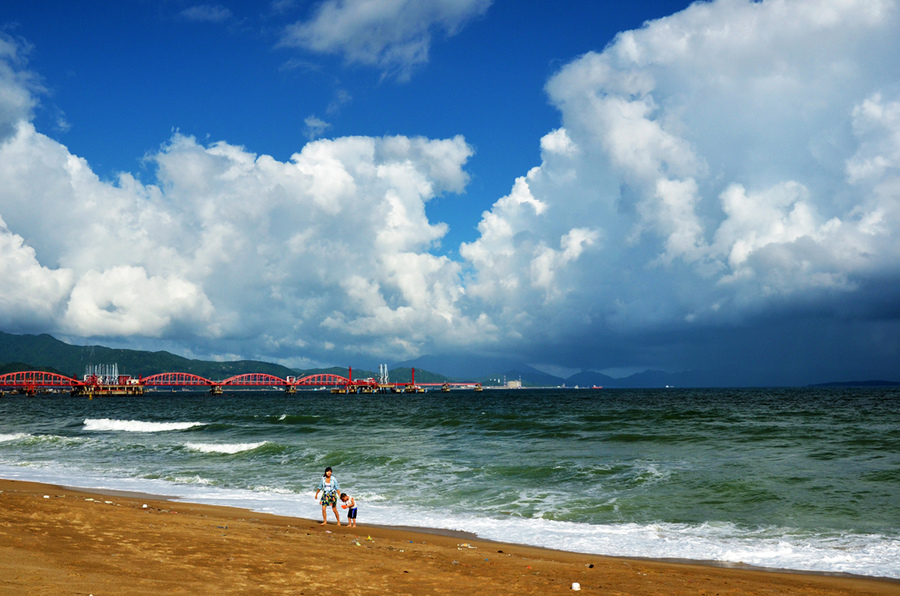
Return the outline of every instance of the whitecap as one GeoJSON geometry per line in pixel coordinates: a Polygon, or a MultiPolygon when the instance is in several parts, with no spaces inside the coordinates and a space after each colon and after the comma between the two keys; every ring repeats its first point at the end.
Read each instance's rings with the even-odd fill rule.
{"type": "Polygon", "coordinates": [[[196,443],[190,442],[183,445],[191,450],[207,453],[235,454],[245,451],[256,449],[268,443],[268,441],[260,441],[262,442],[242,443],[218,444],[196,443]]]}
{"type": "Polygon", "coordinates": [[[98,419],[85,419],[84,424],[84,430],[91,431],[112,431],[135,432],[158,432],[184,430],[204,424],[199,422],[152,422],[132,420],[98,419]]]}
{"type": "Polygon", "coordinates": [[[213,480],[196,475],[191,476],[176,476],[166,479],[175,484],[197,485],[206,486],[212,486],[215,484],[213,480]]]}

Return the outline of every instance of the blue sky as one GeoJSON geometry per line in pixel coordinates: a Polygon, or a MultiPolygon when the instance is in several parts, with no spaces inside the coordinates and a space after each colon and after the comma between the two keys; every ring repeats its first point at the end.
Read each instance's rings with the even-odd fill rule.
{"type": "Polygon", "coordinates": [[[426,355],[509,357],[552,372],[714,369],[733,372],[735,383],[774,384],[898,377],[900,169],[900,68],[896,1],[563,2],[348,0],[195,3],[196,2],[8,3],[0,8],[0,271],[0,330],[51,334],[71,341],[170,351],[199,358],[256,358],[302,367],[391,363],[426,355]]]}

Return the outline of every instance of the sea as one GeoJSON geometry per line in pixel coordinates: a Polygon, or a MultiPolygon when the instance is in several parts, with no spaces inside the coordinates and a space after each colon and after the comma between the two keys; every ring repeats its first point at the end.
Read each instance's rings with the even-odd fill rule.
{"type": "Polygon", "coordinates": [[[259,512],[321,520],[321,507],[313,496],[326,466],[331,466],[342,490],[357,499],[360,524],[411,526],[472,533],[481,538],[590,554],[704,561],[784,569],[900,578],[900,388],[686,389],[537,389],[431,392],[422,394],[334,395],[327,391],[283,392],[237,391],[219,396],[196,392],[154,392],[134,397],[7,396],[0,398],[0,477],[87,488],[164,495],[182,501],[240,507],[259,512]]]}

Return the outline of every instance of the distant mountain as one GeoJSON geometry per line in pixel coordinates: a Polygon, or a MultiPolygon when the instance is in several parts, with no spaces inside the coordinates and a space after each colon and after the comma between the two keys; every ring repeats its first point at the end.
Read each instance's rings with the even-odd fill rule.
{"type": "Polygon", "coordinates": [[[584,371],[568,377],[565,381],[566,387],[590,387],[594,386],[607,387],[611,387],[618,386],[618,379],[593,371],[584,371]]]}
{"type": "MultiPolygon", "coordinates": [[[[509,370],[500,375],[501,383],[505,379],[506,382],[521,380],[524,387],[558,387],[567,383],[564,379],[540,371],[526,365],[520,365],[520,367],[509,370]]],[[[488,378],[498,378],[492,376],[488,378]]]]}
{"type": "Polygon", "coordinates": [[[735,386],[734,382],[729,383],[724,376],[713,371],[709,372],[690,371],[674,373],[653,370],[649,370],[620,378],[615,378],[592,371],[579,373],[566,379],[567,386],[577,385],[581,387],[598,385],[607,388],[655,388],[674,387],[683,388],[720,387],[735,386]]]}
{"type": "Polygon", "coordinates": [[[36,366],[19,362],[12,362],[10,363],[0,364],[0,375],[17,372],[28,371],[34,371],[34,370],[59,374],[65,374],[60,371],[51,367],[36,367],[36,366]]]}
{"type": "MultiPolygon", "coordinates": [[[[416,367],[415,374],[415,380],[417,384],[426,383],[443,383],[452,380],[444,375],[427,371],[424,368],[416,367]]],[[[398,367],[389,370],[389,381],[392,383],[407,383],[411,382],[412,376],[412,367],[407,368],[403,367],[398,367]]]]}
{"type": "Polygon", "coordinates": [[[434,356],[426,355],[414,359],[396,363],[396,368],[409,368],[414,367],[418,370],[422,369],[436,372],[459,381],[475,381],[490,377],[502,377],[506,371],[516,370],[540,372],[514,359],[484,357],[472,355],[454,356],[434,356]]]}
{"type": "MultiPolygon", "coordinates": [[[[260,361],[248,360],[219,362],[188,359],[163,351],[152,352],[146,351],[108,348],[101,346],[73,346],[48,335],[17,335],[0,332],[0,374],[29,370],[43,370],[77,378],[83,376],[86,365],[108,365],[117,364],[120,373],[135,377],[167,372],[184,372],[198,375],[211,380],[222,380],[235,375],[247,373],[265,373],[284,378],[291,376],[301,377],[316,374],[333,374],[345,377],[350,373],[347,368],[337,367],[303,370],[295,370],[279,365],[260,361]]],[[[442,383],[451,380],[444,376],[416,367],[416,383],[442,383]]],[[[388,372],[392,383],[408,383],[411,379],[411,369],[399,367],[388,372]]],[[[363,369],[354,369],[352,373],[354,379],[377,378],[377,373],[363,369]]]]}
{"type": "Polygon", "coordinates": [[[109,348],[101,346],[76,346],[67,344],[49,335],[19,335],[0,332],[0,363],[26,363],[36,368],[51,367],[67,376],[79,378],[84,374],[86,365],[108,365],[117,364],[119,372],[135,377],[167,372],[186,372],[214,380],[222,380],[234,375],[253,372],[270,374],[281,377],[299,374],[289,368],[275,364],[250,360],[223,362],[204,361],[184,358],[165,351],[152,352],[135,350],[109,348]]]}
{"type": "Polygon", "coordinates": [[[691,381],[687,381],[690,377],[682,373],[667,373],[660,371],[649,370],[639,373],[637,373],[623,379],[618,379],[619,382],[626,383],[633,387],[635,386],[643,388],[664,387],[672,387],[676,386],[681,387],[698,386],[696,380],[691,381]]]}
{"type": "MultiPolygon", "coordinates": [[[[222,380],[234,375],[253,372],[266,373],[281,377],[317,374],[335,374],[347,377],[348,369],[341,367],[305,370],[295,370],[276,364],[251,360],[216,362],[184,358],[165,351],[153,352],[92,346],[73,346],[48,335],[18,335],[0,332],[0,365],[5,365],[4,372],[34,369],[51,369],[76,378],[82,377],[87,365],[117,364],[120,372],[134,376],[146,376],[163,372],[185,372],[216,380],[222,380]]],[[[519,361],[507,358],[425,356],[397,364],[389,372],[391,383],[411,382],[411,368],[416,368],[416,382],[431,383],[476,381],[488,385],[519,380],[526,386],[536,387],[577,386],[583,387],[600,386],[607,388],[686,387],[716,386],[711,377],[693,373],[670,374],[657,371],[649,371],[624,378],[616,378],[590,371],[578,373],[566,379],[545,373],[519,361]]],[[[362,369],[354,369],[353,379],[377,377],[377,373],[362,369]]]]}
{"type": "Polygon", "coordinates": [[[594,371],[583,371],[564,379],[538,370],[520,361],[507,358],[495,358],[476,356],[439,356],[429,355],[400,363],[396,366],[423,368],[438,372],[458,381],[479,381],[486,385],[492,384],[502,384],[503,380],[510,381],[521,379],[524,386],[567,387],[586,387],[601,386],[605,388],[712,387],[753,386],[753,379],[737,379],[733,375],[719,371],[692,371],[673,373],[650,370],[617,379],[594,371]]]}
{"type": "MultiPolygon", "coordinates": [[[[138,377],[164,372],[187,372],[213,380],[223,380],[231,376],[247,373],[265,373],[280,377],[331,374],[347,376],[348,369],[341,367],[305,370],[295,370],[276,364],[251,360],[216,362],[183,358],[165,351],[154,352],[91,346],[70,345],[49,335],[19,335],[0,332],[0,374],[25,370],[44,370],[78,378],[84,374],[86,365],[117,365],[120,373],[138,377]]],[[[488,385],[521,380],[524,386],[537,387],[577,386],[582,387],[601,386],[605,388],[710,387],[754,386],[754,379],[737,379],[722,371],[694,371],[671,373],[651,370],[617,379],[594,371],[583,371],[565,379],[545,373],[519,361],[507,358],[487,358],[476,356],[423,356],[417,359],[395,364],[389,373],[391,383],[410,383],[411,368],[416,368],[416,383],[479,382],[488,385]]],[[[900,382],[880,380],[834,382],[810,385],[814,387],[898,387],[900,382]]],[[[353,369],[353,379],[377,378],[377,373],[362,369],[353,369]]]]}
{"type": "Polygon", "coordinates": [[[564,379],[545,373],[519,361],[506,358],[490,358],[475,356],[455,356],[451,357],[435,356],[423,356],[413,360],[397,363],[396,367],[415,367],[417,371],[417,381],[419,381],[419,370],[427,369],[459,382],[469,381],[490,384],[493,378],[495,384],[502,384],[503,378],[507,381],[521,380],[525,386],[559,386],[565,383],[564,379]],[[495,382],[500,378],[500,383],[495,382]]]}
{"type": "MultiPolygon", "coordinates": [[[[289,374],[300,377],[319,374],[332,374],[340,376],[347,377],[349,373],[349,369],[345,367],[334,367],[303,370],[297,370],[289,374]]],[[[377,377],[377,375],[371,371],[360,369],[353,369],[352,374],[352,379],[362,379],[372,377],[377,377]]]]}

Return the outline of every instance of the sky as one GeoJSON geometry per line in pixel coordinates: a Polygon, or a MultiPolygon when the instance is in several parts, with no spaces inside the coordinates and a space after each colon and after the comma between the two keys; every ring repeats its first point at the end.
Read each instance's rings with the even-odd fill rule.
{"type": "Polygon", "coordinates": [[[900,7],[896,0],[717,0],[709,2],[559,2],[479,0],[351,0],[36,2],[0,4],[0,331],[50,334],[71,343],[168,351],[195,359],[262,359],[301,369],[335,365],[373,368],[426,356],[511,359],[563,376],[586,369],[619,376],[638,371],[717,371],[738,386],[900,378],[900,7]]]}

